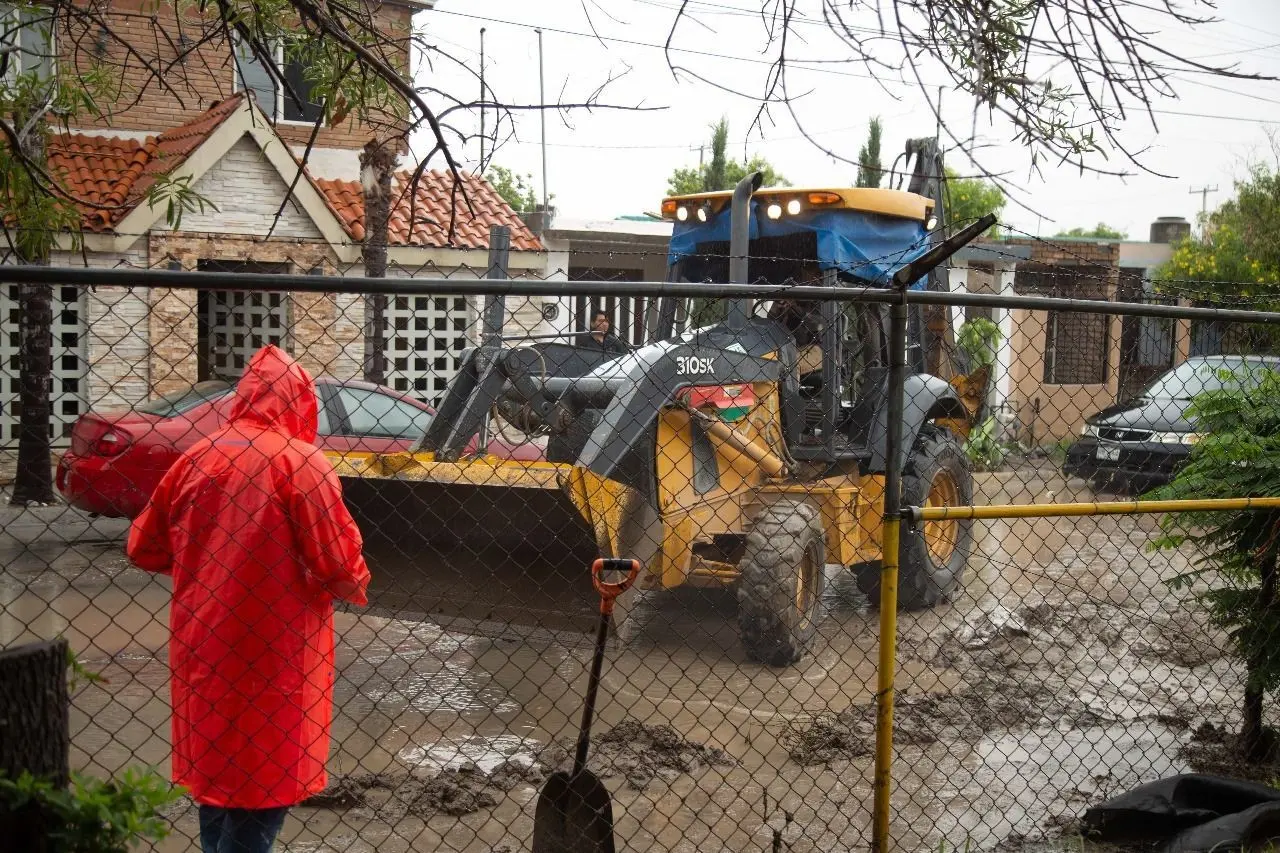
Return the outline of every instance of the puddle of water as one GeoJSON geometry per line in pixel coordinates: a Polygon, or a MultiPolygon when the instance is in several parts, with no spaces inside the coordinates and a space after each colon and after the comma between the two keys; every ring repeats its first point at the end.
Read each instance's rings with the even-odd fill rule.
{"type": "Polygon", "coordinates": [[[983,739],[957,761],[952,755],[942,755],[928,777],[921,779],[920,793],[901,803],[894,822],[900,842],[910,849],[939,849],[940,842],[950,849],[990,850],[1013,835],[1048,844],[1046,821],[1077,821],[1089,805],[1153,780],[1189,770],[1176,755],[1187,731],[1150,722],[1071,730],[1039,729],[1023,733],[998,734],[983,739]]]}
{"type": "Polygon", "coordinates": [[[535,762],[535,752],[542,746],[537,741],[513,735],[501,735],[490,737],[476,735],[460,738],[420,747],[408,747],[400,751],[396,757],[411,768],[425,768],[436,771],[474,766],[486,774],[490,774],[504,764],[510,763],[522,767],[532,767],[535,762]]]}
{"type": "Polygon", "coordinates": [[[169,640],[168,609],[170,590],[167,580],[138,573],[103,584],[81,587],[74,581],[50,574],[28,582],[10,578],[0,579],[0,647],[65,636],[76,653],[83,658],[110,657],[123,652],[144,653],[163,649],[169,640]]]}

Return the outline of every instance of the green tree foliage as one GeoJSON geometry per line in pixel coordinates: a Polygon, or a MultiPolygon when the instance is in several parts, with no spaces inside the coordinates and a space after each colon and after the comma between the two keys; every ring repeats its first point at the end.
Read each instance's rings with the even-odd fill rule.
{"type": "Polygon", "coordinates": [[[727,120],[722,118],[712,128],[710,160],[700,167],[676,168],[668,179],[668,195],[682,195],[731,189],[746,175],[753,171],[761,171],[763,175],[763,186],[789,186],[787,180],[779,173],[761,155],[753,155],[746,163],[729,158],[727,153],[729,133],[727,120]]]}
{"type": "Polygon", "coordinates": [[[858,170],[856,182],[857,187],[873,188],[879,187],[883,173],[881,154],[882,122],[877,116],[869,121],[867,141],[860,150],[858,157],[858,170]]]}
{"type": "MultiPolygon", "coordinates": [[[[1243,706],[1242,746],[1251,757],[1258,758],[1266,745],[1261,723],[1264,692],[1280,687],[1280,599],[1276,596],[1280,574],[1280,510],[1175,514],[1161,518],[1163,534],[1153,547],[1174,550],[1188,543],[1196,547],[1191,569],[1168,580],[1172,589],[1197,589],[1196,595],[1207,607],[1210,620],[1227,633],[1248,667],[1243,706]]],[[[1203,393],[1193,401],[1190,411],[1200,438],[1193,448],[1188,461],[1170,484],[1145,496],[1154,499],[1188,499],[1280,496],[1280,374],[1260,370],[1250,382],[1238,382],[1224,390],[1203,393]]]]}
{"type": "Polygon", "coordinates": [[[1241,296],[1280,299],[1280,172],[1264,164],[1254,164],[1250,169],[1248,177],[1235,183],[1235,196],[1209,215],[1202,225],[1201,234],[1182,241],[1175,247],[1172,257],[1157,273],[1157,278],[1204,282],[1201,289],[1232,297],[1241,296]]]}
{"type": "Polygon", "coordinates": [[[965,322],[960,329],[957,341],[958,346],[968,358],[971,370],[994,365],[1002,336],[999,326],[991,320],[979,317],[965,322]]]}
{"type": "Polygon", "coordinates": [[[538,206],[531,174],[520,175],[500,165],[491,164],[485,177],[503,199],[518,213],[525,213],[533,211],[538,206]]]}
{"type": "MultiPolygon", "coordinates": [[[[0,200],[9,228],[9,242],[20,264],[47,266],[59,241],[65,239],[73,251],[82,246],[82,207],[105,213],[116,209],[92,199],[76,198],[62,175],[50,169],[46,150],[54,129],[82,120],[102,122],[119,87],[118,74],[97,59],[80,66],[53,57],[55,9],[39,5],[1,6],[22,24],[17,34],[8,29],[0,42],[0,120],[5,126],[0,142],[0,200]]],[[[55,499],[50,462],[50,439],[52,351],[52,286],[25,284],[18,287],[19,397],[21,408],[16,476],[10,502],[17,505],[52,503],[55,499]]],[[[179,228],[183,213],[206,206],[205,200],[195,193],[188,180],[175,180],[162,174],[149,190],[143,202],[165,208],[171,228],[179,228]]]]}
{"type": "MultiPolygon", "coordinates": [[[[973,222],[989,213],[1000,214],[1007,202],[1003,193],[995,184],[976,178],[959,178],[956,172],[949,167],[945,169],[946,193],[944,197],[947,205],[947,222],[950,227],[957,229],[973,222]]],[[[996,225],[989,234],[994,236],[996,225]]]]}
{"type": "Polygon", "coordinates": [[[1111,227],[1100,221],[1094,228],[1089,229],[1079,226],[1059,232],[1054,236],[1058,238],[1090,238],[1110,240],[1122,240],[1127,239],[1127,233],[1111,227]]]}

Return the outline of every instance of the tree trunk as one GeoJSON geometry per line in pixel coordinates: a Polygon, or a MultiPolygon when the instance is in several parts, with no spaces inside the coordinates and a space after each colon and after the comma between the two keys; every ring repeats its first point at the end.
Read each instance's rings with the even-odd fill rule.
{"type": "MultiPolygon", "coordinates": [[[[1260,681],[1265,649],[1247,657],[1247,681],[1242,712],[1241,748],[1246,758],[1252,762],[1261,762],[1267,759],[1271,743],[1263,724],[1264,689],[1256,686],[1260,681]]],[[[1280,552],[1275,546],[1265,549],[1258,559],[1260,583],[1257,605],[1264,617],[1275,605],[1277,581],[1280,580],[1277,564],[1280,552]]],[[[1269,529],[1275,529],[1274,523],[1269,529]]]]}
{"type": "MultiPolygon", "coordinates": [[[[50,432],[52,375],[52,285],[19,285],[19,399],[21,408],[17,467],[13,494],[10,502],[14,505],[55,503],[50,432]]],[[[50,258],[45,240],[25,241],[19,236],[20,263],[30,265],[49,266],[50,258]]],[[[23,143],[23,154],[31,162],[42,164],[47,161],[44,140],[40,133],[32,133],[23,143]]]]}
{"type": "Polygon", "coordinates": [[[1253,762],[1260,762],[1265,759],[1267,750],[1262,718],[1264,692],[1250,685],[1245,690],[1243,709],[1243,722],[1241,734],[1241,748],[1246,758],[1253,762]]]}
{"type": "MultiPolygon", "coordinates": [[[[366,277],[381,278],[386,277],[388,236],[392,179],[396,157],[395,149],[390,142],[380,143],[376,140],[372,140],[364,146],[360,156],[361,177],[364,205],[364,224],[363,257],[366,277]]],[[[387,295],[374,293],[366,302],[366,320],[364,377],[366,381],[381,385],[386,385],[386,317],[387,295]]]]}
{"type": "MultiPolygon", "coordinates": [[[[67,677],[68,647],[65,638],[16,647],[0,652],[0,774],[13,778],[25,771],[61,787],[69,782],[69,702],[67,677]]],[[[0,848],[41,853],[48,849],[41,810],[29,806],[14,810],[0,809],[0,848]]]]}
{"type": "MultiPolygon", "coordinates": [[[[25,284],[19,287],[19,397],[21,409],[16,477],[11,503],[15,505],[46,504],[55,502],[50,441],[52,370],[52,286],[25,284]]],[[[49,258],[28,262],[48,266],[49,258]]]]}

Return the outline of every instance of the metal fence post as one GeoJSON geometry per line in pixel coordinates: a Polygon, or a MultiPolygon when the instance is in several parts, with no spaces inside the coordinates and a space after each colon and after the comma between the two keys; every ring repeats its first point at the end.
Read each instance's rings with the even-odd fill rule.
{"type": "MultiPolygon", "coordinates": [[[[479,365],[481,372],[487,370],[498,356],[502,343],[502,333],[505,320],[505,297],[500,294],[487,294],[484,299],[479,365]]],[[[507,280],[510,249],[510,229],[506,226],[495,225],[490,228],[488,265],[486,280],[507,280]]],[[[490,419],[487,413],[481,424],[477,449],[480,454],[487,452],[490,435],[490,419]]]]}
{"type": "Polygon", "coordinates": [[[906,289],[901,287],[901,300],[890,307],[890,355],[888,419],[882,541],[878,675],[876,698],[876,733],[873,810],[872,849],[878,853],[889,851],[889,822],[893,735],[893,716],[901,507],[902,435],[907,348],[908,312],[906,289]]]}

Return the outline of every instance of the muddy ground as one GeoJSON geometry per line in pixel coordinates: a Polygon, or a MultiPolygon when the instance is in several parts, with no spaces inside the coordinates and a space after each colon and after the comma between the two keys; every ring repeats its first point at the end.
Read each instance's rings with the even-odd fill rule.
{"type": "MultiPolygon", "coordinates": [[[[900,617],[892,832],[900,850],[1050,848],[1088,805],[1142,782],[1189,768],[1185,749],[1204,725],[1235,727],[1241,669],[1185,592],[1174,594],[1161,582],[1186,567],[1187,554],[1148,554],[1154,519],[1113,517],[980,524],[964,591],[950,604],[900,617]]],[[[620,850],[769,850],[775,826],[791,851],[861,850],[869,845],[877,617],[842,571],[833,566],[815,654],[790,669],[772,669],[747,662],[737,644],[732,592],[688,590],[649,596],[632,609],[632,638],[611,646],[605,663],[592,764],[612,791],[620,850]]],[[[289,851],[527,850],[540,780],[567,761],[578,725],[591,639],[580,632],[340,612],[332,784],[324,799],[292,813],[278,849],[289,851]]],[[[108,680],[78,690],[73,709],[73,762],[82,769],[103,774],[137,762],[168,769],[167,583],[127,567],[116,539],[71,546],[47,541],[6,551],[0,582],[0,643],[66,632],[84,663],[108,680]]],[[[1047,469],[980,476],[978,501],[1001,503],[1092,498],[1082,482],[1066,483],[1047,469]]],[[[175,833],[159,850],[193,850],[195,811],[181,802],[171,811],[175,833]]]]}

